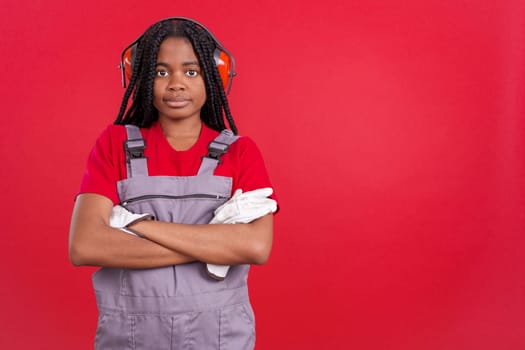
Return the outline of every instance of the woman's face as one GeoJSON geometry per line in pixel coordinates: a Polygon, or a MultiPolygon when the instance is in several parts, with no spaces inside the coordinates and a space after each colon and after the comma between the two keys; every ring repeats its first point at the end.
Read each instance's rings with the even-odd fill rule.
{"type": "Polygon", "coordinates": [[[200,65],[190,42],[186,38],[169,37],[162,42],[159,49],[156,67],[156,74],[154,82],[154,93],[153,104],[158,111],[160,119],[176,120],[180,121],[185,119],[196,118],[200,119],[200,112],[206,100],[206,93],[205,84],[200,65]]]}

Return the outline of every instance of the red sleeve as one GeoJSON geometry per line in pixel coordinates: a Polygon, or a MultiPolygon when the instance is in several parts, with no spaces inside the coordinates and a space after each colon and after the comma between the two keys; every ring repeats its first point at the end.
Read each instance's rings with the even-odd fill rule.
{"type": "MultiPolygon", "coordinates": [[[[235,142],[234,142],[226,154],[232,157],[232,161],[234,165],[233,187],[232,192],[240,188],[244,192],[267,187],[273,188],[262,156],[260,151],[253,140],[248,137],[241,137],[235,142]]],[[[276,200],[275,188],[271,197],[276,200]]],[[[216,173],[220,176],[220,166],[219,166],[216,173]]]]}
{"type": "Polygon", "coordinates": [[[78,194],[87,193],[96,193],[107,197],[115,204],[119,204],[119,199],[117,191],[116,183],[123,178],[122,169],[122,164],[125,164],[125,157],[122,146],[126,136],[124,126],[110,125],[101,133],[89,155],[85,171],[78,194]]]}

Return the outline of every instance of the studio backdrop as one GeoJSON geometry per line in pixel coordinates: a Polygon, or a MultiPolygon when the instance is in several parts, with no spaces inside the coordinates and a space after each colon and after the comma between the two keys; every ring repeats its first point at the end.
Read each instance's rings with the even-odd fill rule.
{"type": "Polygon", "coordinates": [[[2,220],[0,282],[0,349],[91,349],[98,317],[90,278],[96,268],[71,266],[67,252],[70,215],[89,151],[99,133],[115,119],[123,92],[118,67],[120,51],[152,23],[167,16],[187,16],[204,23],[235,56],[238,73],[233,82],[229,101],[241,135],[253,137],[262,152],[282,209],[276,216],[272,256],[266,265],[252,267],[249,282],[257,323],[257,349],[462,350],[525,350],[525,4],[519,0],[298,1],[137,1],[2,0],[0,55],[1,68],[0,209],[2,220]]]}

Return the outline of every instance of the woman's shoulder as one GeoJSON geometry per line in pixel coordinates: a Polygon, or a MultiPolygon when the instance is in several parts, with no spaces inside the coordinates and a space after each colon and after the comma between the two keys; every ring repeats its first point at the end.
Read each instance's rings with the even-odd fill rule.
{"type": "Polygon", "coordinates": [[[227,135],[234,136],[228,142],[232,142],[229,147],[229,150],[240,150],[248,148],[252,148],[257,147],[254,141],[250,137],[243,135],[234,135],[231,130],[226,129],[221,132],[215,130],[203,124],[203,131],[201,137],[208,143],[213,141],[217,139],[223,133],[227,135]]]}
{"type": "Polygon", "coordinates": [[[258,147],[256,143],[251,137],[243,135],[237,135],[239,136],[235,142],[233,143],[231,147],[239,152],[254,151],[258,151],[258,147]]]}
{"type": "MultiPolygon", "coordinates": [[[[109,124],[101,132],[98,137],[98,142],[101,143],[117,144],[121,145],[128,138],[126,125],[109,124]]],[[[143,138],[146,139],[149,135],[152,128],[139,128],[140,131],[143,138]]]]}
{"type": "Polygon", "coordinates": [[[126,130],[124,125],[122,125],[108,124],[102,131],[99,135],[98,137],[99,141],[110,141],[118,139],[121,140],[125,138],[126,136],[126,130]]]}

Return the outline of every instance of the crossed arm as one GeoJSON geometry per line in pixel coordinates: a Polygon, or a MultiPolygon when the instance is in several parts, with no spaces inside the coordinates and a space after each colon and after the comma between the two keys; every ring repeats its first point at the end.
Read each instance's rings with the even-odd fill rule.
{"type": "Polygon", "coordinates": [[[108,198],[95,194],[80,194],[76,200],[71,221],[69,245],[70,261],[75,265],[85,265],[128,268],[150,268],[187,263],[193,261],[200,261],[208,263],[228,265],[243,264],[264,264],[268,258],[271,250],[273,233],[273,219],[271,214],[265,216],[248,224],[233,224],[193,225],[152,221],[141,221],[129,227],[146,238],[136,237],[109,226],[109,217],[114,204],[108,198]]]}

